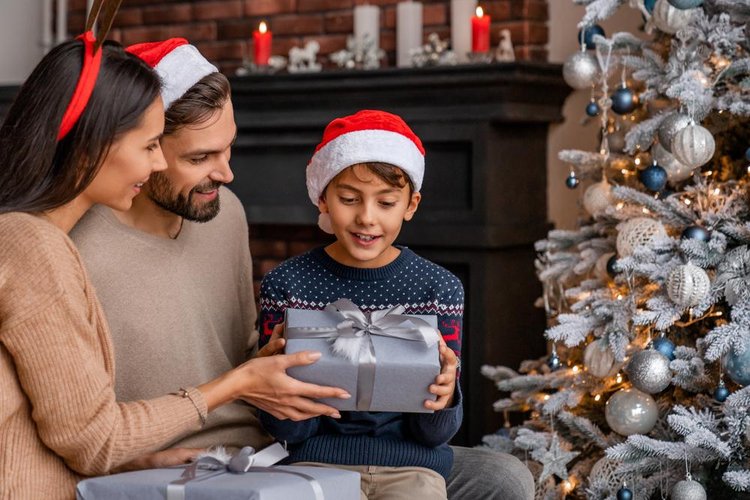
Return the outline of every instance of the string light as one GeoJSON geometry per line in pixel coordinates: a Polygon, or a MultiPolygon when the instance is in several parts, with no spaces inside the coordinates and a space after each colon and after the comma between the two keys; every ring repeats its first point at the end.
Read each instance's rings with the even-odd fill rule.
{"type": "Polygon", "coordinates": [[[573,373],[577,373],[576,374],[580,371],[580,367],[578,365],[574,365],[572,369],[573,373]]]}
{"type": "Polygon", "coordinates": [[[719,195],[721,191],[720,190],[719,188],[715,188],[713,192],[714,195],[719,195]]]}
{"type": "Polygon", "coordinates": [[[623,379],[621,374],[619,373],[618,372],[616,379],[616,383],[621,384],[623,379]]]}
{"type": "Polygon", "coordinates": [[[691,200],[687,199],[686,199],[684,200],[683,200],[685,205],[689,206],[691,204],[691,200]]]}
{"type": "Polygon", "coordinates": [[[649,209],[644,207],[642,210],[643,213],[646,214],[650,214],[650,210],[649,209]]]}
{"type": "MultiPolygon", "coordinates": [[[[624,202],[618,202],[616,206],[616,210],[622,210],[624,206],[624,202]]],[[[748,167],[748,171],[750,174],[750,167],[748,167]]]]}
{"type": "Polygon", "coordinates": [[[594,400],[598,402],[599,401],[601,400],[601,394],[597,394],[594,396],[594,400]]]}
{"type": "Polygon", "coordinates": [[[565,494],[572,492],[575,487],[575,483],[573,479],[569,477],[569,478],[563,481],[562,481],[561,485],[562,489],[565,494]]]}

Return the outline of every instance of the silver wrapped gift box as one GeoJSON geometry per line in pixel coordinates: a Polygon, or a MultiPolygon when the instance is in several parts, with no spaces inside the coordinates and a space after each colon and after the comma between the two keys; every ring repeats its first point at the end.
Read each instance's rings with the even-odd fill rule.
{"type": "Polygon", "coordinates": [[[402,306],[366,313],[349,301],[344,299],[330,304],[323,310],[287,309],[285,320],[286,354],[309,350],[319,351],[323,354],[318,361],[310,365],[293,367],[288,370],[289,375],[299,380],[320,385],[339,387],[348,391],[353,398],[346,400],[332,398],[319,400],[342,411],[378,411],[430,413],[424,406],[424,401],[437,398],[427,390],[440,372],[438,341],[440,337],[436,315],[404,315],[402,306]]]}

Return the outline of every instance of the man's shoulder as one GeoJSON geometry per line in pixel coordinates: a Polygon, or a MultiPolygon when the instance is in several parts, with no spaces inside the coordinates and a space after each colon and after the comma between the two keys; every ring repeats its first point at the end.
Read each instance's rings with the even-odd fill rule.
{"type": "Polygon", "coordinates": [[[246,219],[244,207],[242,203],[235,193],[233,193],[227,186],[221,186],[220,191],[221,208],[219,212],[219,217],[234,220],[241,220],[243,224],[246,224],[246,219]]]}

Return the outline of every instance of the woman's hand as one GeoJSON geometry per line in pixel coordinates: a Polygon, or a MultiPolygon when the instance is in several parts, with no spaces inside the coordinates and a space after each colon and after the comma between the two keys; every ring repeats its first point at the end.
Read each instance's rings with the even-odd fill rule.
{"type": "Polygon", "coordinates": [[[340,418],[339,410],[312,400],[323,398],[336,398],[347,399],[351,397],[347,392],[340,388],[323,386],[302,382],[287,375],[286,370],[292,367],[312,364],[320,358],[321,352],[304,351],[293,354],[266,355],[252,359],[212,381],[199,387],[205,398],[209,411],[229,402],[239,399],[243,400],[282,420],[289,419],[297,421],[323,415],[340,418]]]}
{"type": "Polygon", "coordinates": [[[195,460],[197,455],[207,450],[200,448],[174,448],[143,455],[112,470],[113,473],[117,473],[145,469],[164,468],[187,464],[195,460]]]}
{"type": "Polygon", "coordinates": [[[441,338],[439,345],[439,350],[441,366],[441,373],[435,378],[435,383],[429,386],[429,392],[437,396],[436,401],[426,400],[423,406],[427,409],[436,411],[441,410],[452,405],[456,384],[456,378],[458,362],[457,358],[453,350],[448,347],[441,338]]]}

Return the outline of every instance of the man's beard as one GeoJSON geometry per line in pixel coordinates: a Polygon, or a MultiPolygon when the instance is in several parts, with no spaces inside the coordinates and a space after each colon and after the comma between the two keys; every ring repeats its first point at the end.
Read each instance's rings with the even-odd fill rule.
{"type": "Polygon", "coordinates": [[[154,203],[163,209],[180,216],[187,220],[201,223],[211,221],[220,211],[220,200],[218,191],[213,200],[201,205],[194,205],[193,200],[194,192],[207,192],[218,188],[224,184],[217,181],[210,181],[205,184],[194,187],[187,196],[180,193],[172,196],[172,185],[166,176],[160,172],[153,172],[149,180],[147,194],[154,203]]]}

